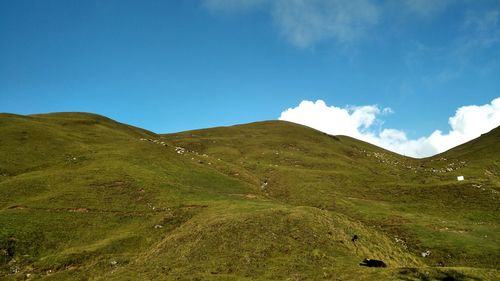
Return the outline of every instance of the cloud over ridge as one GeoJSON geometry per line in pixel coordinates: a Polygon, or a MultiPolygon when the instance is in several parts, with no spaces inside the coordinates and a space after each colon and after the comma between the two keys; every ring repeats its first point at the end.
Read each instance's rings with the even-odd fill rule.
{"type": "Polygon", "coordinates": [[[449,118],[450,131],[446,133],[436,130],[429,136],[416,139],[409,139],[404,131],[391,128],[387,128],[375,130],[374,127],[382,126],[378,116],[393,113],[390,108],[381,108],[376,105],[342,107],[328,106],[323,100],[312,101],[304,100],[296,107],[287,109],[281,113],[279,120],[288,121],[308,126],[323,132],[334,135],[345,135],[362,140],[400,154],[419,158],[431,156],[442,152],[478,137],[482,134],[500,126],[500,97],[494,99],[488,104],[463,106],[457,109],[454,116],[449,118]]]}

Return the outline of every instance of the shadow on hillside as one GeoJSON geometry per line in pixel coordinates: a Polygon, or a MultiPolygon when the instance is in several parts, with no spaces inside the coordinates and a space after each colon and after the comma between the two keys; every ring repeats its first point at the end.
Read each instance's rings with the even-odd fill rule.
{"type": "Polygon", "coordinates": [[[430,268],[429,270],[424,269],[412,268],[404,268],[399,271],[400,276],[398,277],[402,280],[412,281],[416,279],[418,280],[429,281],[433,280],[450,281],[475,280],[479,281],[483,279],[473,277],[453,270],[448,270],[444,271],[430,268]]]}

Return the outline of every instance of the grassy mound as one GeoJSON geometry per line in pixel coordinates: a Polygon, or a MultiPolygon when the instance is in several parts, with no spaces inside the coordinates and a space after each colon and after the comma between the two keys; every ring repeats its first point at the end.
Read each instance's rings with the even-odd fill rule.
{"type": "Polygon", "coordinates": [[[44,280],[351,280],[447,280],[444,278],[494,280],[498,278],[500,164],[498,160],[500,131],[496,129],[476,140],[437,156],[425,159],[410,159],[345,136],[330,136],[306,127],[286,122],[273,121],[163,135],[159,135],[96,115],[83,113],[59,113],[27,116],[0,114],[0,276],[7,280],[39,279],[44,280]],[[370,268],[358,266],[364,258],[384,260],[388,268],[370,268]],[[465,175],[466,181],[456,182],[457,175],[465,175]],[[352,242],[354,234],[360,239],[352,242]]]}

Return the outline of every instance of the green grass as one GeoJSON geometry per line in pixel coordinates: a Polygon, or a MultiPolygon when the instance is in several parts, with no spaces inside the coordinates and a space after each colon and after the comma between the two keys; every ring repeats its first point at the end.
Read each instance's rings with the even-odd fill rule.
{"type": "Polygon", "coordinates": [[[330,136],[306,127],[286,122],[272,121],[162,135],[119,123],[101,116],[81,112],[25,116],[0,114],[0,277],[6,280],[38,279],[43,280],[441,280],[447,276],[458,280],[494,280],[500,278],[498,261],[500,256],[499,216],[500,168],[500,132],[498,128],[476,140],[431,158],[410,159],[345,136],[330,136]],[[362,267],[358,265],[364,258],[382,259],[389,267],[383,269],[362,267]],[[456,175],[464,175],[467,181],[457,182],[456,175]],[[354,243],[350,240],[354,233],[361,238],[354,243]],[[430,257],[421,257],[422,251],[431,251],[430,257]],[[185,153],[176,153],[176,147],[184,147],[185,153]]]}

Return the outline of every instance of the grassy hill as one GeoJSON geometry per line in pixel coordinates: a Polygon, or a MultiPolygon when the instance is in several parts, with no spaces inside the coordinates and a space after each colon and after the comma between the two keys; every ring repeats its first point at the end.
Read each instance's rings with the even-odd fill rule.
{"type": "Polygon", "coordinates": [[[272,121],[162,135],[119,123],[101,116],[83,113],[58,113],[27,116],[0,114],[0,279],[13,280],[377,280],[494,280],[499,278],[500,236],[499,226],[500,156],[499,128],[475,140],[439,155],[424,159],[407,158],[346,136],[330,136],[304,126],[280,121],[272,121]],[[365,258],[381,259],[387,264],[387,268],[369,268],[358,265],[365,258]],[[466,181],[457,182],[458,175],[463,175],[466,181]],[[350,240],[355,234],[360,238],[354,242],[350,240]]]}

